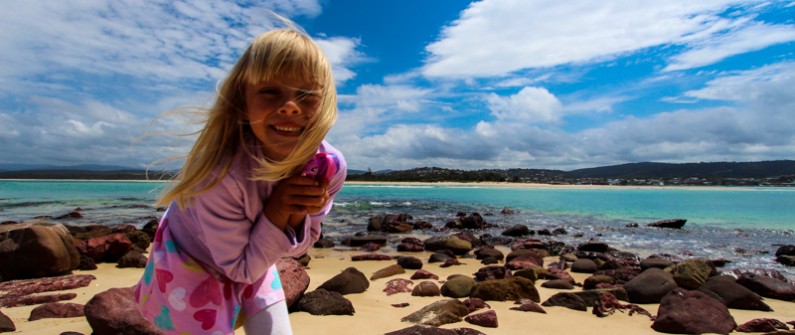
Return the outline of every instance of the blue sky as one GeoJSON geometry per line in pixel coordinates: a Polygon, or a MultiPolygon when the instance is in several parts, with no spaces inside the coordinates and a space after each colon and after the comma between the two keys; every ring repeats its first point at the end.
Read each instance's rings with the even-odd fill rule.
{"type": "Polygon", "coordinates": [[[162,113],[179,107],[208,105],[217,84],[253,37],[273,26],[266,10],[273,10],[298,22],[320,44],[332,61],[339,93],[340,118],[327,139],[346,154],[350,169],[405,169],[428,166],[462,169],[503,168],[545,168],[565,170],[640,161],[679,162],[744,161],[795,159],[795,1],[477,1],[243,1],[34,1],[0,2],[0,162],[67,165],[93,163],[140,167],[187,152],[193,138],[158,135],[184,133],[197,128],[176,117],[153,120],[162,113]]]}

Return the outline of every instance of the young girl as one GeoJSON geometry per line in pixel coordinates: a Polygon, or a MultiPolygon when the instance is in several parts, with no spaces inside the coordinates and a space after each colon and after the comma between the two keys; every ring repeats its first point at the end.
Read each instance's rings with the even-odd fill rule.
{"type": "Polygon", "coordinates": [[[135,288],[136,301],[143,316],[166,334],[233,334],[238,325],[245,325],[246,334],[292,334],[285,299],[275,262],[282,256],[301,256],[320,236],[320,221],[330,212],[333,197],[341,190],[346,174],[346,163],[341,153],[323,140],[336,118],[336,92],[330,65],[319,47],[306,35],[293,27],[265,33],[256,38],[237,62],[220,88],[207,120],[186,160],[174,186],[158,202],[168,206],[158,228],[144,275],[135,288]],[[305,164],[317,155],[325,158],[333,175],[316,179],[302,173],[305,164]]]}

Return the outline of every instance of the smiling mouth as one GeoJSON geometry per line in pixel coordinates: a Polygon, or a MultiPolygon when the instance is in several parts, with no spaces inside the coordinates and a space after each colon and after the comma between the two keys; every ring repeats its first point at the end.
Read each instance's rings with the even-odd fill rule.
{"type": "Polygon", "coordinates": [[[302,127],[295,127],[275,126],[274,126],[269,127],[277,133],[283,136],[297,136],[301,134],[304,128],[302,127]]]}

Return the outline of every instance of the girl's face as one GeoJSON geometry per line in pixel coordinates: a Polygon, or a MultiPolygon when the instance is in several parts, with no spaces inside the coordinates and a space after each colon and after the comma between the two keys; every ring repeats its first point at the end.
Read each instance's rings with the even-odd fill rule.
{"type": "Polygon", "coordinates": [[[245,97],[247,106],[246,117],[254,134],[260,141],[265,155],[272,160],[277,161],[283,160],[297,145],[300,137],[317,111],[321,100],[320,88],[312,83],[307,83],[291,80],[280,80],[253,84],[247,84],[245,97]]]}

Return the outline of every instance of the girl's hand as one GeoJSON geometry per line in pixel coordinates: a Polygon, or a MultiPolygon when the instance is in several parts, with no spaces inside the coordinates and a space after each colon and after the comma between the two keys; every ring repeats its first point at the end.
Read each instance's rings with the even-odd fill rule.
{"type": "Polygon", "coordinates": [[[304,219],[307,214],[315,214],[319,212],[325,207],[329,200],[329,195],[327,189],[328,185],[327,181],[320,184],[313,179],[305,176],[294,176],[283,180],[274,188],[269,198],[265,200],[265,206],[264,213],[269,220],[281,229],[285,229],[288,225],[294,228],[303,223],[304,219]]]}

